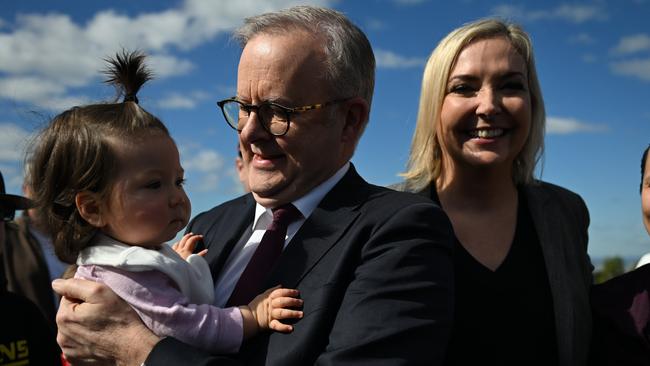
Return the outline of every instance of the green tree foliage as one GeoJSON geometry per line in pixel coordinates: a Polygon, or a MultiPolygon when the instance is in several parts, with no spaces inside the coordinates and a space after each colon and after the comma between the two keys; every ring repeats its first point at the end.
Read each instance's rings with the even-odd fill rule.
{"type": "Polygon", "coordinates": [[[626,272],[624,262],[621,257],[615,256],[617,257],[609,257],[604,259],[600,268],[594,271],[594,281],[596,284],[604,282],[610,279],[620,275],[626,272]]]}

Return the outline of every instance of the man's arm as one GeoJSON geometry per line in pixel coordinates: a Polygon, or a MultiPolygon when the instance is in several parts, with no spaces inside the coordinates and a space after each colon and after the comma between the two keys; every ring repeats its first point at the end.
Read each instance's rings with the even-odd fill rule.
{"type": "Polygon", "coordinates": [[[144,325],[134,310],[108,287],[100,283],[79,279],[55,280],[52,285],[55,291],[63,296],[57,316],[58,333],[57,340],[69,362],[75,365],[98,365],[105,364],[131,366],[141,365],[146,360],[146,366],[180,365],[205,366],[211,365],[228,366],[238,366],[239,362],[231,358],[214,356],[170,337],[161,340],[144,325]]]}
{"type": "Polygon", "coordinates": [[[56,317],[58,328],[57,341],[61,347],[67,359],[74,365],[83,365],[95,362],[122,365],[140,365],[145,359],[159,339],[145,327],[133,309],[106,286],[95,282],[78,279],[55,280],[52,285],[53,289],[62,296],[59,310],[56,317]]]}

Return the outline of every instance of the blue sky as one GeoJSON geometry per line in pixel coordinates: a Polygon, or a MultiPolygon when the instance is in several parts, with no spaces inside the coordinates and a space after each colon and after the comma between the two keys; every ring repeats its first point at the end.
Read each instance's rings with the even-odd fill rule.
{"type": "Polygon", "coordinates": [[[114,91],[100,82],[101,59],[124,47],[141,49],[150,55],[150,65],[158,77],[146,85],[139,95],[141,105],[165,121],[178,145],[188,181],[187,186],[195,214],[242,193],[235,175],[236,134],[226,125],[214,102],[234,94],[239,46],[229,38],[229,33],[244,17],[301,3],[329,6],[344,12],[367,33],[375,51],[378,66],[376,87],[370,124],[352,161],[368,181],[383,185],[399,181],[397,174],[404,169],[416,117],[421,75],[425,60],[440,39],[452,29],[468,21],[495,15],[519,22],[532,36],[548,117],[545,158],[541,178],[578,192],[585,200],[591,212],[590,253],[596,258],[615,254],[633,258],[650,250],[650,241],[641,223],[638,191],[640,154],[650,141],[650,0],[561,2],[519,1],[352,0],[300,2],[285,0],[72,1],[21,1],[3,2],[0,12],[0,166],[11,193],[20,192],[25,147],[35,131],[54,115],[74,105],[111,100],[114,91]]]}

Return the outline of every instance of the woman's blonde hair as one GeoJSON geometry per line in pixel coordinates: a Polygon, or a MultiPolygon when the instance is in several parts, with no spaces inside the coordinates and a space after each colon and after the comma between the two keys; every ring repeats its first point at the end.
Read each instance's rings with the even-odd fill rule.
{"type": "Polygon", "coordinates": [[[436,126],[440,123],[440,115],[449,76],[461,51],[469,44],[478,40],[501,37],[507,39],[525,60],[528,76],[528,89],[530,94],[532,111],[531,129],[522,150],[513,163],[513,181],[517,184],[532,182],[535,167],[543,153],[545,122],[545,109],[535,65],[531,40],[520,26],[497,19],[484,19],[469,23],[451,32],[439,43],[430,56],[424,69],[416,128],[413,137],[407,170],[403,175],[410,189],[418,191],[435,181],[443,174],[442,153],[436,130],[436,126]]]}

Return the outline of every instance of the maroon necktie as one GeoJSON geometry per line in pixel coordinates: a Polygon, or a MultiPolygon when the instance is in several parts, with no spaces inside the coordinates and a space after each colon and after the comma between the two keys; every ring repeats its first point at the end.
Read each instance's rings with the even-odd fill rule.
{"type": "Polygon", "coordinates": [[[252,299],[266,289],[262,287],[270,272],[283,250],[288,225],[298,219],[302,216],[299,210],[292,204],[287,204],[273,209],[273,220],[265,232],[255,252],[238,280],[230,297],[225,306],[235,306],[248,304],[252,299]]]}

